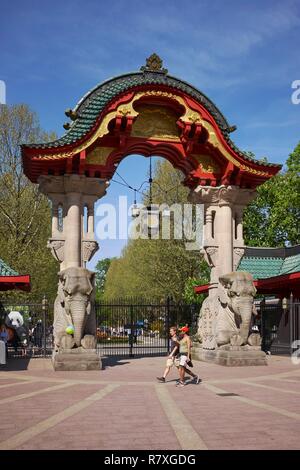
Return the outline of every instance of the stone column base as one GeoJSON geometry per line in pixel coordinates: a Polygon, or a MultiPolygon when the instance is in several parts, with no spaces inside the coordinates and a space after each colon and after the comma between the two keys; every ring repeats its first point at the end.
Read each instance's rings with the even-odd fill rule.
{"type": "Polygon", "coordinates": [[[197,359],[201,361],[208,362],[225,366],[254,366],[267,365],[267,357],[265,352],[261,351],[260,347],[240,346],[224,346],[221,348],[213,350],[209,350],[203,349],[194,345],[193,347],[192,354],[193,359],[197,359]]]}
{"type": "Polygon", "coordinates": [[[53,353],[52,360],[53,367],[55,371],[73,371],[96,370],[100,370],[102,366],[101,359],[98,355],[95,349],[86,349],[79,347],[80,348],[69,349],[65,349],[56,353],[53,353]]]}

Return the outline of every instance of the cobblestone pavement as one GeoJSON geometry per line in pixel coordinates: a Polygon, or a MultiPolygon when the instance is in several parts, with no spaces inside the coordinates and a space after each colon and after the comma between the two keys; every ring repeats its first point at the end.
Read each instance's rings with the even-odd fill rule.
{"type": "Polygon", "coordinates": [[[49,359],[16,360],[0,368],[0,449],[80,449],[147,450],[242,449],[300,449],[300,366],[293,365],[289,357],[270,356],[268,366],[229,368],[195,361],[194,371],[201,376],[202,382],[198,385],[190,383],[185,387],[176,387],[177,371],[172,370],[165,384],[156,382],[156,376],[162,375],[166,358],[143,358],[129,359],[103,358],[104,370],[79,372],[54,372],[49,359]]]}

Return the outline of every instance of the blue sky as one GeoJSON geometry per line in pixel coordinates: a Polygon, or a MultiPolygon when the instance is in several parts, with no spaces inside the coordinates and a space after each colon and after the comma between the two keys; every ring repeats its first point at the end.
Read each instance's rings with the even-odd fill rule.
{"type": "MultiPolygon", "coordinates": [[[[283,163],[300,139],[300,106],[291,103],[292,81],[300,79],[299,39],[300,35],[300,0],[231,1],[197,0],[190,2],[174,0],[126,0],[91,0],[39,1],[31,0],[11,2],[0,0],[0,80],[5,80],[8,104],[25,102],[38,113],[42,127],[63,134],[64,110],[75,105],[89,89],[110,77],[137,70],[153,51],[159,54],[170,74],[188,81],[211,98],[230,122],[239,128],[231,137],[241,149],[253,151],[257,157],[267,156],[270,161],[283,163]]],[[[148,161],[141,157],[129,157],[118,166],[122,176],[135,186],[145,179],[148,161]]],[[[115,243],[101,242],[102,249],[95,258],[117,255],[125,241],[115,243]]],[[[126,189],[112,183],[105,202],[111,202],[120,194],[126,194],[126,189]]]]}

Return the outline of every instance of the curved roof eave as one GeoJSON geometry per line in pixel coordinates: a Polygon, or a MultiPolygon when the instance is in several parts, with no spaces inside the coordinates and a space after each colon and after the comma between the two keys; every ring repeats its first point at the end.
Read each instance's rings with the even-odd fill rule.
{"type": "MultiPolygon", "coordinates": [[[[73,145],[84,137],[92,128],[95,123],[98,116],[111,101],[120,94],[130,90],[139,86],[148,85],[162,85],[177,89],[186,93],[204,106],[213,117],[217,123],[225,139],[230,147],[239,155],[243,158],[253,163],[261,165],[262,162],[251,157],[247,153],[240,150],[229,137],[229,131],[230,127],[225,117],[212,101],[202,92],[189,83],[178,78],[158,71],[137,71],[110,78],[91,89],[79,100],[74,109],[79,116],[71,125],[70,129],[60,138],[50,142],[25,145],[21,147],[45,149],[58,148],[64,146],[73,145]]],[[[262,165],[272,167],[281,165],[264,162],[262,165]]]]}
{"type": "Polygon", "coordinates": [[[175,77],[158,72],[139,72],[128,73],[115,77],[113,77],[97,85],[86,93],[78,102],[73,111],[78,113],[79,117],[71,124],[71,128],[62,136],[58,139],[49,142],[25,145],[24,146],[32,148],[47,148],[56,147],[64,145],[73,144],[81,138],[91,129],[97,118],[110,101],[120,94],[138,86],[147,85],[164,85],[184,91],[189,95],[199,101],[213,116],[216,120],[222,131],[227,131],[229,127],[227,120],[221,112],[207,96],[196,88],[188,83],[175,77]],[[90,116],[82,115],[82,113],[90,114],[90,116]],[[74,131],[78,131],[76,136],[74,131]],[[101,104],[101,97],[103,99],[101,104]]]}

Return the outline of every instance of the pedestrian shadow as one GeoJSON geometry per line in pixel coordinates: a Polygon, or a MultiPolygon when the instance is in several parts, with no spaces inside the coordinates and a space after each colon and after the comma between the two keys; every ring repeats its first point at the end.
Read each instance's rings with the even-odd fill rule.
{"type": "Polygon", "coordinates": [[[108,367],[120,366],[125,365],[130,363],[132,361],[127,361],[125,357],[124,359],[124,356],[101,356],[102,366],[102,370],[104,370],[108,367]]]}

